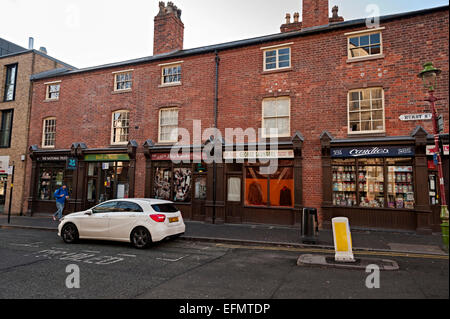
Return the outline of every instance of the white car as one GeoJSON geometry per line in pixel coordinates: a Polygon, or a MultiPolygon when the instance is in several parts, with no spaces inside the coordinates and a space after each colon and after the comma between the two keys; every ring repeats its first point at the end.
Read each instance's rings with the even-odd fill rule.
{"type": "Polygon", "coordinates": [[[69,214],[61,219],[58,228],[58,235],[67,243],[73,243],[80,239],[113,240],[111,241],[130,242],[137,248],[144,248],[149,246],[153,242],[157,242],[169,237],[176,237],[182,235],[185,231],[185,225],[180,211],[176,208],[172,202],[168,201],[153,199],[118,199],[104,202],[86,211],[69,214]]]}

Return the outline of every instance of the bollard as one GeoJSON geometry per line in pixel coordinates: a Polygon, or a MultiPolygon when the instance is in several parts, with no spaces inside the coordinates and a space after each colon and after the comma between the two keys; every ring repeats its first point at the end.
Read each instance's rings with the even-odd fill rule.
{"type": "Polygon", "coordinates": [[[350,228],[348,218],[342,217],[332,218],[332,224],[334,240],[335,250],[335,260],[341,262],[355,262],[352,250],[352,244],[350,228]]]}
{"type": "Polygon", "coordinates": [[[301,233],[302,242],[306,244],[316,244],[318,235],[318,220],[317,209],[313,208],[303,208],[301,233]]]}

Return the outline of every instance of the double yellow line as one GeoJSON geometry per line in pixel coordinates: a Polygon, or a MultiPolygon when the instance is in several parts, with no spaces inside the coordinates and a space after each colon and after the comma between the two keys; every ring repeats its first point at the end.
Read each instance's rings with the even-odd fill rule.
{"type": "MultiPolygon", "coordinates": [[[[291,252],[333,254],[336,252],[332,249],[306,248],[284,247],[264,246],[260,246],[229,244],[216,244],[217,247],[236,249],[262,250],[271,251],[286,251],[291,252]]],[[[448,260],[450,256],[446,255],[423,254],[417,253],[397,252],[379,251],[354,251],[354,255],[375,256],[397,257],[414,258],[429,259],[448,260]]]]}

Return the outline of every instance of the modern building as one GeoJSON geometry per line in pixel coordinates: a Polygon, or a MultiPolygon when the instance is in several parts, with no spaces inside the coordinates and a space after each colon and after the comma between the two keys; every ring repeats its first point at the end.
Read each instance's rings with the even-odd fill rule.
{"type": "MultiPolygon", "coordinates": [[[[11,176],[12,170],[8,172],[9,167],[14,166],[14,178],[11,208],[11,214],[23,214],[23,194],[25,179],[25,165],[28,149],[28,138],[31,102],[31,85],[30,78],[32,74],[59,68],[75,69],[73,67],[54,58],[39,50],[35,50],[31,47],[26,49],[0,38],[0,115],[1,119],[0,126],[0,213],[7,213],[9,206],[10,190],[12,182],[11,176]]],[[[30,37],[30,44],[34,41],[30,37]]]]}
{"type": "MultiPolygon", "coordinates": [[[[278,34],[191,49],[183,49],[184,24],[181,19],[181,11],[171,3],[160,3],[160,13],[155,17],[154,56],[83,69],[33,75],[33,106],[28,144],[31,161],[27,168],[27,213],[51,213],[54,206],[52,194],[56,187],[66,182],[71,192],[68,211],[84,209],[104,200],[127,197],[158,197],[175,201],[187,219],[219,223],[256,223],[298,225],[303,207],[318,207],[322,226],[328,227],[333,216],[349,216],[353,227],[412,230],[427,234],[439,230],[439,192],[436,186],[436,168],[433,162],[433,126],[430,120],[418,120],[404,115],[429,113],[429,107],[424,100],[426,94],[417,75],[425,62],[431,61],[442,70],[436,94],[442,99],[437,104],[438,112],[444,115],[445,129],[442,139],[448,145],[448,28],[449,6],[379,17],[379,26],[362,19],[344,21],[335,6],[330,17],[328,0],[303,0],[302,22],[297,12],[292,22],[289,13],[278,34]],[[222,160],[211,164],[201,153],[219,145],[214,154],[222,160]],[[261,169],[269,159],[278,165],[270,172],[261,169]],[[176,142],[188,150],[171,157],[176,142]],[[223,135],[213,137],[210,128],[217,128],[223,135]],[[258,152],[258,147],[270,151],[258,152]],[[232,128],[234,134],[225,134],[232,128]]],[[[448,179],[448,146],[444,160],[448,179]]]]}

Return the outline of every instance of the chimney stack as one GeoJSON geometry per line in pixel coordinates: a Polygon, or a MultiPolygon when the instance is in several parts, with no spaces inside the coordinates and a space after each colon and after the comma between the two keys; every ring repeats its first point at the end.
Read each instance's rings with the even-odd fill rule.
{"type": "Polygon", "coordinates": [[[302,27],[305,28],[320,26],[329,24],[329,0],[303,0],[303,16],[302,27]]]}
{"type": "Polygon", "coordinates": [[[159,13],[154,19],[154,42],[153,55],[157,55],[183,49],[184,33],[184,25],[181,19],[181,15],[182,11],[175,6],[172,2],[168,2],[166,7],[164,2],[160,1],[159,4],[159,13]]]}

